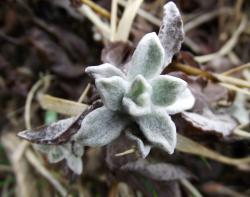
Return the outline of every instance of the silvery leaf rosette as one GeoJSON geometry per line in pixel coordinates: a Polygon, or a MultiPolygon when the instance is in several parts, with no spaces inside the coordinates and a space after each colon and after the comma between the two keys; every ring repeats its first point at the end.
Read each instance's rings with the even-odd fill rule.
{"type": "Polygon", "coordinates": [[[113,65],[107,63],[97,66],[86,67],[86,72],[92,75],[95,79],[96,87],[104,104],[104,106],[95,110],[84,118],[80,131],[74,136],[88,146],[102,146],[107,144],[117,138],[126,127],[129,124],[133,121],[139,125],[141,131],[148,141],[154,146],[161,148],[171,154],[173,153],[176,145],[176,127],[169,114],[174,114],[191,108],[194,104],[194,98],[187,86],[187,84],[184,80],[168,75],[159,75],[165,67],[165,51],[158,37],[155,33],[149,33],[144,36],[139,43],[132,57],[128,70],[124,73],[113,65]]]}
{"type": "Polygon", "coordinates": [[[149,153],[151,146],[159,147],[171,154],[173,153],[176,145],[176,127],[169,114],[176,114],[193,107],[195,100],[185,81],[181,79],[168,75],[160,75],[163,70],[172,60],[173,55],[179,51],[184,37],[182,22],[179,11],[173,2],[169,2],[164,7],[164,18],[158,36],[154,33],[146,34],[140,41],[129,63],[129,67],[125,73],[113,65],[107,63],[97,66],[86,67],[86,72],[93,76],[95,80],[96,87],[104,104],[104,106],[93,111],[83,120],[80,131],[75,136],[78,141],[90,146],[102,146],[107,144],[116,139],[131,121],[139,125],[141,131],[150,144],[150,146],[144,146],[142,139],[130,132],[126,133],[128,137],[136,141],[141,152],[144,157],[149,153]]]}
{"type": "MultiPolygon", "coordinates": [[[[68,165],[75,173],[80,174],[82,171],[82,162],[81,158],[84,152],[82,147],[87,146],[93,147],[106,145],[118,138],[125,129],[126,136],[135,141],[142,156],[145,157],[149,154],[151,147],[158,147],[172,155],[176,146],[176,127],[170,116],[192,108],[194,104],[195,100],[185,81],[181,79],[168,75],[161,75],[163,70],[172,60],[173,55],[179,51],[184,37],[182,20],[179,11],[173,2],[169,2],[164,7],[164,18],[158,35],[155,33],[148,33],[141,39],[132,56],[126,71],[122,71],[115,66],[107,63],[97,66],[91,66],[86,68],[86,72],[94,77],[97,90],[104,105],[88,113],[82,121],[76,133],[70,137],[69,141],[65,144],[37,145],[38,149],[47,154],[51,162],[57,162],[65,159],[68,165]],[[143,139],[127,128],[132,123],[136,123],[143,135],[143,139]],[[144,138],[147,140],[146,145],[144,138]]],[[[74,119],[70,118],[58,122],[51,125],[51,129],[56,128],[62,130],[66,128],[74,119]]],[[[25,139],[35,136],[34,132],[25,131],[19,133],[19,136],[25,139]]],[[[54,132],[47,129],[49,136],[54,132]]]]}

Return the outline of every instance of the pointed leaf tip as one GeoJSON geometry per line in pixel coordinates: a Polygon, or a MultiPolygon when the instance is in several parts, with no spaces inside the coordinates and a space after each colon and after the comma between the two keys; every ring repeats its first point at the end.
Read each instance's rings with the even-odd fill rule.
{"type": "Polygon", "coordinates": [[[122,109],[121,108],[122,99],[126,91],[127,87],[127,81],[118,76],[114,76],[109,78],[104,78],[96,79],[96,86],[99,93],[105,106],[109,109],[114,111],[122,109]]]}
{"type": "Polygon", "coordinates": [[[96,66],[90,66],[85,69],[85,72],[91,75],[96,79],[103,78],[107,78],[115,76],[119,76],[123,78],[125,78],[125,76],[123,72],[119,69],[111,64],[107,63],[96,66]]]}
{"type": "Polygon", "coordinates": [[[131,60],[131,64],[128,70],[127,76],[129,80],[133,80],[136,76],[140,74],[146,78],[147,79],[151,78],[161,73],[163,64],[164,62],[164,50],[157,35],[153,32],[154,33],[149,33],[144,36],[140,41],[133,55],[131,60]]]}
{"type": "Polygon", "coordinates": [[[169,115],[163,110],[158,110],[143,116],[138,117],[136,121],[139,125],[142,132],[149,142],[151,142],[152,146],[155,146],[161,148],[170,154],[172,154],[174,151],[176,144],[176,128],[174,123],[171,119],[169,115]]]}
{"type": "Polygon", "coordinates": [[[151,85],[148,83],[142,75],[137,75],[133,82],[128,90],[127,94],[125,96],[122,101],[123,107],[126,112],[132,116],[144,115],[145,114],[149,112],[151,108],[150,96],[152,91],[151,85]]]}

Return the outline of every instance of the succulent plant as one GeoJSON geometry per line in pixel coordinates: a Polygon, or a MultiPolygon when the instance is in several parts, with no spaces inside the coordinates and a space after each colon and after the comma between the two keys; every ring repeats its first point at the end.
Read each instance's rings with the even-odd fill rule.
{"type": "Polygon", "coordinates": [[[160,75],[164,67],[165,57],[165,52],[158,37],[155,33],[149,33],[144,36],[139,43],[131,59],[128,70],[124,73],[113,65],[107,63],[97,66],[86,67],[86,72],[92,75],[95,79],[96,87],[104,104],[104,106],[95,110],[85,117],[79,131],[74,137],[79,141],[89,146],[102,146],[107,144],[119,136],[126,126],[132,122],[136,122],[139,126],[141,131],[149,142],[153,145],[161,148],[171,154],[173,153],[176,145],[176,129],[175,125],[168,114],[174,114],[191,108],[194,103],[194,98],[187,86],[187,83],[181,79],[168,75],[160,75]]]}
{"type": "Polygon", "coordinates": [[[95,78],[96,87],[104,106],[96,109],[87,114],[80,124],[76,133],[72,135],[66,144],[58,144],[48,143],[51,136],[57,136],[69,125],[74,122],[74,118],[65,119],[51,125],[50,129],[45,129],[46,133],[37,135],[36,132],[25,131],[18,134],[22,138],[32,141],[38,137],[41,144],[35,146],[40,150],[48,155],[50,162],[57,162],[66,159],[68,165],[75,173],[80,174],[82,170],[82,163],[81,158],[84,146],[103,146],[108,144],[120,136],[124,130],[128,138],[135,141],[142,156],[146,157],[149,153],[152,146],[158,147],[171,154],[173,153],[176,145],[176,128],[174,123],[171,119],[170,115],[182,112],[193,107],[195,100],[185,81],[181,79],[168,75],[161,75],[162,71],[172,60],[173,55],[179,51],[184,37],[182,22],[179,11],[173,2],[169,2],[164,7],[164,18],[158,35],[155,33],[148,33],[141,39],[132,56],[128,64],[126,71],[122,71],[114,65],[107,63],[97,66],[91,66],[86,68],[86,72],[95,78]],[[145,145],[145,140],[138,137],[135,133],[125,129],[132,123],[136,123],[149,143],[145,145]],[[46,143],[50,145],[42,145],[46,143]]]}

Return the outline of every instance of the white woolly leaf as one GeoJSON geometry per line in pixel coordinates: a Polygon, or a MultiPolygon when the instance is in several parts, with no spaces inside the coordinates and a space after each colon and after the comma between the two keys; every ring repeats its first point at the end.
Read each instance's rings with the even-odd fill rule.
{"type": "Polygon", "coordinates": [[[152,89],[150,85],[145,79],[143,76],[139,75],[134,79],[134,80],[131,85],[127,92],[126,97],[128,97],[132,99],[137,105],[142,106],[144,106],[150,104],[146,102],[147,101],[143,99],[142,95],[146,93],[152,94],[151,93],[151,89],[152,89]]]}
{"type": "Polygon", "coordinates": [[[65,157],[63,150],[60,145],[52,145],[51,149],[48,155],[48,159],[50,163],[56,163],[64,159],[65,157]]]}
{"type": "Polygon", "coordinates": [[[189,89],[187,87],[182,93],[178,95],[175,101],[170,105],[165,108],[168,114],[174,114],[179,113],[183,111],[191,109],[194,105],[195,101],[195,99],[193,95],[189,89]]]}
{"type": "Polygon", "coordinates": [[[81,127],[77,134],[76,134],[75,138],[78,142],[88,146],[101,146],[105,145],[109,143],[118,137],[122,131],[127,125],[129,123],[129,119],[125,117],[125,116],[121,114],[110,110],[105,107],[101,107],[93,111],[86,116],[81,125],[81,127]]]}
{"type": "Polygon", "coordinates": [[[122,99],[126,91],[127,87],[127,82],[123,79],[122,78],[117,76],[112,76],[114,77],[106,78],[101,78],[96,80],[96,86],[101,97],[103,102],[104,102],[105,106],[111,110],[119,110],[121,107],[122,99]]]}
{"type": "MultiPolygon", "coordinates": [[[[124,96],[122,103],[123,101],[123,105],[124,109],[129,115],[134,116],[139,116],[144,115],[150,113],[151,109],[151,107],[150,105],[146,105],[142,106],[136,104],[131,98],[125,97],[124,96]]],[[[147,93],[145,93],[140,96],[140,99],[145,101],[145,103],[149,103],[150,101],[150,95],[147,93]]]]}
{"type": "Polygon", "coordinates": [[[171,63],[173,55],[178,52],[179,52],[182,43],[184,39],[184,35],[183,24],[179,10],[173,2],[168,2],[164,7],[164,17],[158,35],[161,43],[165,51],[165,57],[164,66],[166,66],[170,63],[171,63]]]}
{"type": "Polygon", "coordinates": [[[128,70],[127,76],[129,80],[130,80],[134,79],[138,74],[142,75],[147,79],[151,78],[161,73],[163,64],[164,62],[164,50],[159,40],[158,36],[154,33],[147,33],[141,40],[136,48],[136,49],[132,57],[130,66],[128,70]]]}
{"type": "Polygon", "coordinates": [[[152,143],[152,145],[159,147],[171,154],[174,152],[174,149],[176,145],[176,128],[174,123],[171,119],[169,115],[163,110],[158,110],[156,111],[151,113],[137,118],[137,123],[139,124],[140,128],[147,139],[148,141],[152,143]]]}
{"type": "Polygon", "coordinates": [[[67,164],[70,169],[77,174],[80,174],[82,171],[82,160],[81,158],[84,153],[83,146],[80,144],[74,141],[73,141],[68,142],[68,143],[60,145],[35,145],[35,148],[42,152],[47,154],[49,162],[52,163],[56,163],[62,161],[64,158],[67,162],[67,164]]]}
{"type": "Polygon", "coordinates": [[[84,149],[82,145],[82,144],[75,142],[72,144],[72,153],[76,156],[81,157],[84,153],[84,149]]]}
{"type": "Polygon", "coordinates": [[[75,173],[79,175],[80,174],[82,173],[83,167],[82,159],[78,157],[76,157],[73,155],[68,155],[70,156],[66,158],[67,164],[70,169],[75,173]]]}
{"type": "Polygon", "coordinates": [[[123,72],[119,69],[111,64],[107,63],[96,66],[90,66],[85,69],[85,73],[86,72],[91,75],[96,79],[102,78],[106,78],[114,76],[119,76],[123,78],[125,78],[125,76],[123,72]]]}
{"type": "Polygon", "coordinates": [[[143,76],[139,75],[134,79],[126,95],[123,99],[123,107],[130,115],[135,116],[141,115],[145,114],[149,112],[151,108],[150,101],[150,97],[152,89],[149,83],[145,80],[143,76]]]}
{"type": "Polygon", "coordinates": [[[153,92],[151,98],[153,103],[159,106],[166,106],[172,104],[181,93],[186,89],[187,85],[187,83],[181,79],[168,75],[160,75],[152,80],[151,83],[153,92]]]}
{"type": "Polygon", "coordinates": [[[33,144],[33,147],[37,150],[45,154],[48,154],[50,152],[51,146],[49,145],[37,144],[33,144]]]}

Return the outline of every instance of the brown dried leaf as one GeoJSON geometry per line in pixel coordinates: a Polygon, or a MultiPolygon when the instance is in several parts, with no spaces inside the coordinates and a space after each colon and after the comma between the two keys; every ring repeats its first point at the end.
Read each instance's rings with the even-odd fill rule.
{"type": "Polygon", "coordinates": [[[149,197],[156,196],[163,197],[167,196],[176,197],[181,197],[183,196],[180,189],[179,183],[176,181],[170,181],[164,182],[154,181],[140,175],[136,176],[133,174],[125,173],[120,175],[120,179],[127,183],[133,188],[142,192],[143,194],[143,196],[149,197]]]}
{"type": "Polygon", "coordinates": [[[225,114],[215,114],[207,108],[205,108],[204,110],[203,108],[203,113],[201,114],[190,112],[183,112],[182,115],[183,118],[194,127],[203,131],[204,132],[211,132],[215,134],[220,135],[224,137],[230,135],[233,131],[234,129],[237,125],[236,121],[229,115],[225,114]]]}
{"type": "Polygon", "coordinates": [[[34,143],[41,144],[47,144],[52,145],[64,143],[69,141],[71,136],[76,133],[77,133],[81,126],[82,121],[87,114],[92,111],[96,108],[100,106],[100,103],[96,103],[91,106],[85,111],[76,117],[61,120],[51,124],[52,125],[46,125],[41,127],[35,128],[37,129],[23,131],[18,133],[18,136],[24,139],[34,143]]]}
{"type": "Polygon", "coordinates": [[[124,134],[121,134],[120,137],[115,140],[109,144],[107,145],[106,150],[105,160],[108,167],[112,170],[118,169],[123,165],[130,162],[135,161],[140,157],[138,155],[134,153],[128,154],[121,156],[116,156],[117,153],[121,153],[130,149],[135,148],[135,143],[127,138],[126,138],[124,134]]]}
{"type": "Polygon", "coordinates": [[[121,167],[121,170],[138,173],[153,180],[160,181],[168,181],[179,180],[185,178],[190,178],[192,177],[191,173],[186,170],[185,168],[167,163],[155,163],[153,164],[146,161],[146,160],[141,159],[134,162],[131,162],[126,164],[121,167]]]}
{"type": "Polygon", "coordinates": [[[129,61],[131,55],[134,50],[134,48],[131,44],[123,42],[112,42],[114,43],[110,43],[102,50],[101,59],[104,63],[109,63],[120,68],[129,61]]]}
{"type": "Polygon", "coordinates": [[[181,78],[187,82],[192,92],[195,97],[195,104],[191,112],[183,112],[181,115],[182,120],[175,118],[173,118],[177,120],[175,122],[179,131],[186,133],[199,134],[206,133],[218,135],[224,137],[230,135],[233,131],[233,129],[237,126],[237,122],[228,114],[228,109],[224,109],[219,113],[214,110],[212,111],[211,107],[217,102],[222,99],[227,100],[228,98],[228,92],[225,88],[221,87],[215,83],[209,82],[200,77],[191,77],[179,72],[172,72],[170,74],[181,78]]]}
{"type": "MultiPolygon", "coordinates": [[[[29,141],[33,143],[42,144],[59,144],[58,140],[60,141],[62,140],[61,136],[66,133],[73,129],[74,131],[71,133],[76,133],[74,126],[73,126],[76,121],[75,118],[70,118],[66,119],[63,119],[52,124],[43,126],[30,130],[26,130],[18,133],[18,137],[22,138],[29,141]]],[[[65,140],[64,138],[63,141],[65,140]]]]}

